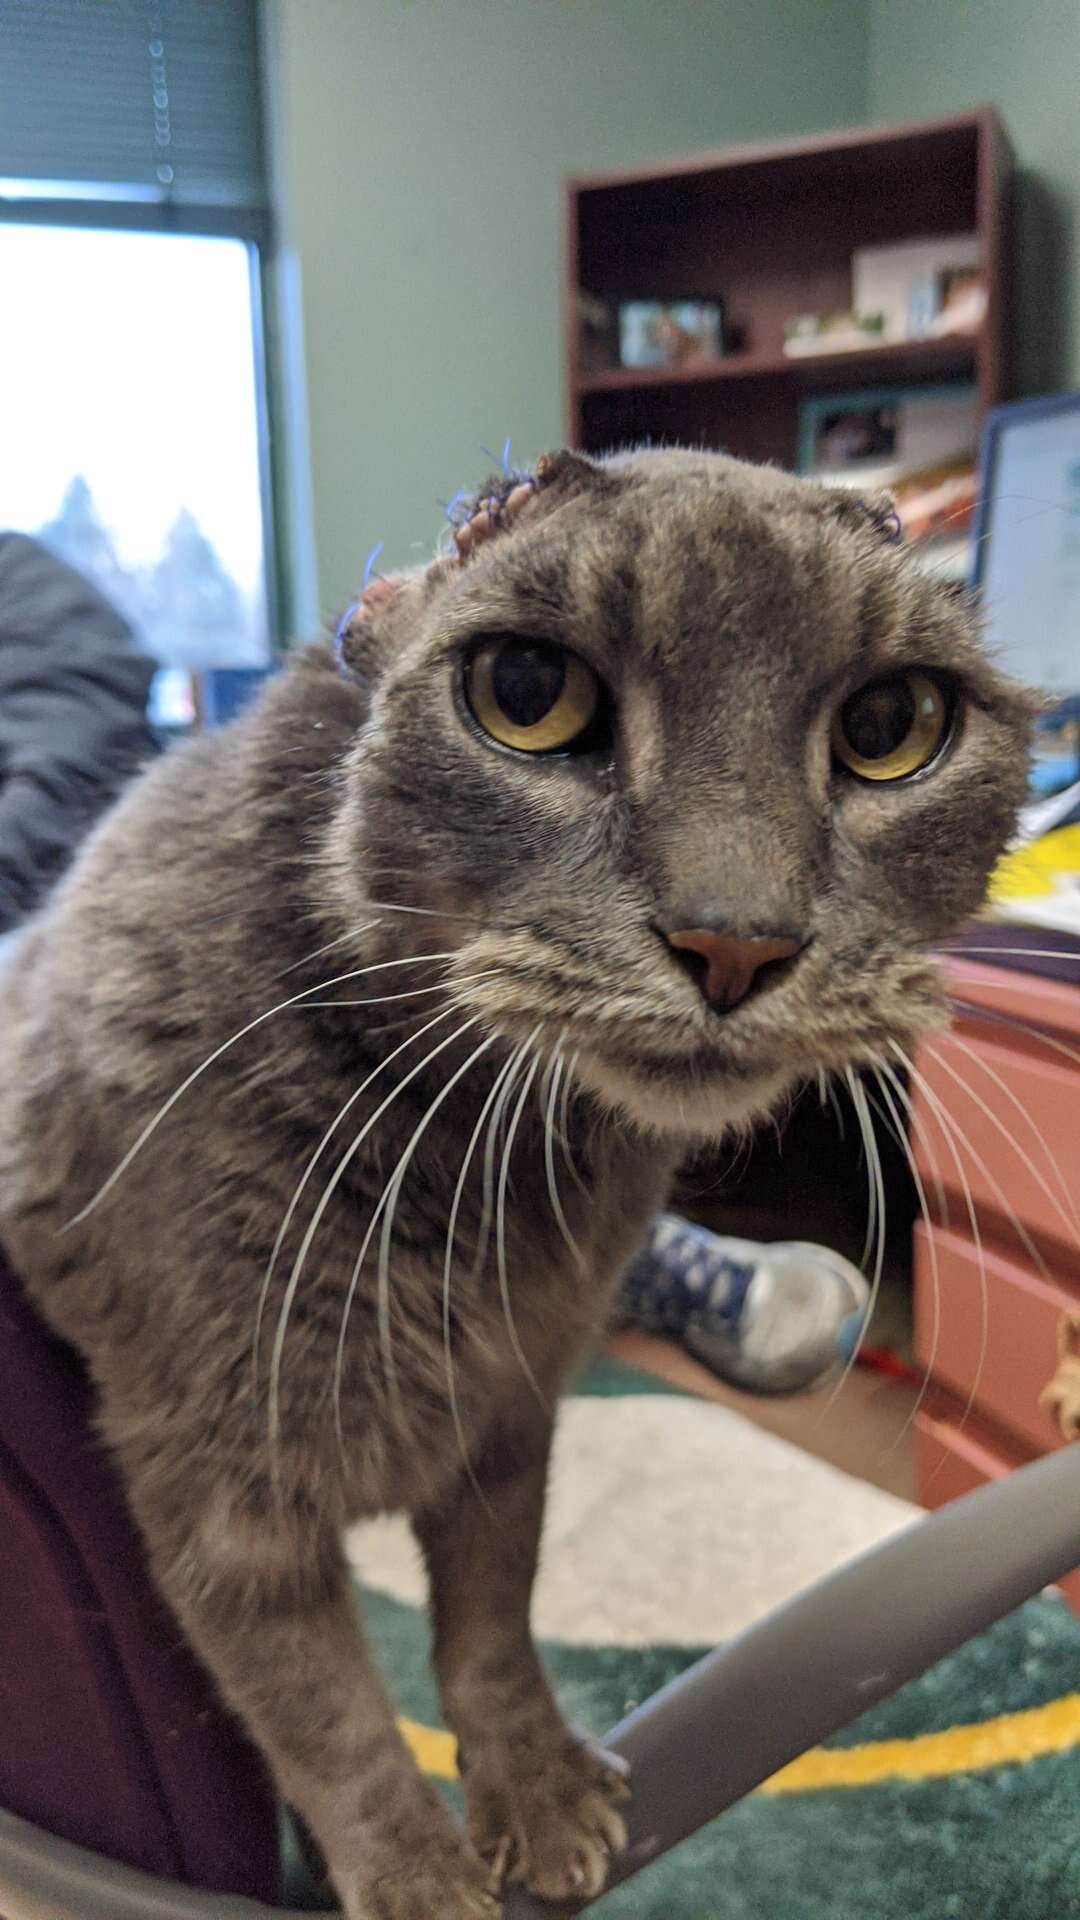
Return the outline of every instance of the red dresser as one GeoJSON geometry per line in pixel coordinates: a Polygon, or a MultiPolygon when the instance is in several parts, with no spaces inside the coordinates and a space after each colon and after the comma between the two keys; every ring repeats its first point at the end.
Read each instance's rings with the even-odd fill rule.
{"type": "MultiPolygon", "coordinates": [[[[929,1371],[931,1387],[917,1422],[919,1498],[932,1508],[1064,1442],[1056,1415],[1040,1398],[1057,1376],[1061,1350],[1080,1350],[1080,985],[952,956],[947,968],[956,998],[964,1003],[952,1032],[936,1037],[917,1055],[911,1138],[934,1225],[915,1230],[914,1267],[917,1362],[929,1371]],[[942,1124],[942,1110],[956,1130],[950,1145],[942,1124]]],[[[1063,1584],[1080,1612],[1080,1570],[1063,1584]]],[[[1049,934],[1036,943],[1054,949],[1071,944],[1049,934]]],[[[1080,1356],[1072,1376],[1080,1413],[1080,1356]]]]}

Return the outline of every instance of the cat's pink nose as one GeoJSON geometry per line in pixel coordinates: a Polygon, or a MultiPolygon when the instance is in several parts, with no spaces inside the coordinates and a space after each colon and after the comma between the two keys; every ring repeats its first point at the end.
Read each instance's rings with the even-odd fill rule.
{"type": "Polygon", "coordinates": [[[670,932],[665,936],[670,946],[688,957],[686,964],[708,1003],[720,1011],[730,1011],[746,999],[762,970],[776,962],[792,958],[800,952],[803,942],[796,938],[781,936],[741,937],[698,928],[670,932]]]}

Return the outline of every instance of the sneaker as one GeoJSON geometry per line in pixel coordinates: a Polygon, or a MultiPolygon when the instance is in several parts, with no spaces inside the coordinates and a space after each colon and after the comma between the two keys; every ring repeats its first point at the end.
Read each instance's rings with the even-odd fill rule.
{"type": "Polygon", "coordinates": [[[718,1376],[734,1386],[764,1394],[791,1394],[819,1389],[836,1376],[851,1357],[861,1337],[870,1292],[864,1277],[850,1262],[828,1249],[811,1243],[781,1242],[768,1245],[723,1237],[679,1217],[663,1213],[655,1219],[648,1243],[624,1275],[617,1324],[673,1337],[718,1376]]]}

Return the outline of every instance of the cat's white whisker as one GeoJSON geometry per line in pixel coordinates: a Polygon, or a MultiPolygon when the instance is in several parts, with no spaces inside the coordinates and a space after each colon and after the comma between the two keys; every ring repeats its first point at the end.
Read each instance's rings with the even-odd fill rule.
{"type": "Polygon", "coordinates": [[[928,1132],[923,1125],[906,1089],[896,1072],[884,1059],[875,1062],[875,1070],[885,1076],[907,1115],[917,1142],[921,1146],[933,1187],[938,1223],[944,1225],[948,1217],[948,1203],[939,1160],[928,1132]]]}
{"type": "MultiPolygon", "coordinates": [[[[1052,976],[1029,969],[1025,971],[997,969],[999,984],[1002,976],[1006,977],[1009,995],[1042,995],[1048,984],[1052,986],[1062,984],[1052,976]]],[[[964,955],[955,959],[948,969],[948,981],[958,976],[962,982],[980,983],[985,981],[985,968],[982,960],[964,955]]],[[[1005,1017],[1007,1010],[987,1005],[979,1010],[1005,1017]]],[[[954,994],[950,996],[963,998],[954,994]]],[[[1079,953],[1075,958],[1080,959],[1079,953]]]]}
{"type": "MultiPolygon", "coordinates": [[[[961,991],[950,990],[948,997],[952,1005],[966,1010],[970,1009],[983,1017],[1000,1021],[1019,1019],[1010,1009],[973,1003],[964,998],[964,990],[978,983],[982,977],[969,972],[965,975],[959,967],[950,970],[951,974],[959,976],[961,991]]],[[[1047,977],[1030,971],[1026,977],[1016,976],[1015,983],[1010,978],[1009,991],[1020,996],[1038,996],[1040,1001],[1045,1000],[1043,991],[1048,983],[1047,977]]]]}
{"type": "Polygon", "coordinates": [[[886,1063],[882,1062],[873,1068],[878,1087],[902,1146],[915,1186],[921,1214],[927,1228],[927,1242],[931,1274],[931,1333],[929,1353],[917,1397],[897,1436],[886,1450],[884,1457],[888,1458],[899,1448],[914,1424],[928,1393],[939,1349],[941,1292],[937,1244],[923,1183],[916,1156],[885,1079],[896,1080],[886,1063]]]}
{"type": "Polygon", "coordinates": [[[372,900],[367,900],[366,906],[382,912],[389,912],[426,917],[439,920],[459,922],[475,926],[483,926],[487,924],[477,916],[472,916],[454,912],[420,907],[415,905],[372,900]]]}
{"type": "Polygon", "coordinates": [[[399,1394],[392,1350],[390,1302],[389,1259],[395,1211],[408,1166],[419,1142],[434,1116],[468,1071],[495,1042],[496,1036],[489,1033],[456,1070],[432,1100],[402,1153],[373,1215],[355,1264],[344,1309],[335,1362],[334,1383],[335,1420],[339,1442],[343,1444],[340,1420],[340,1393],[349,1316],[367,1249],[380,1212],[383,1216],[378,1259],[377,1295],[377,1318],[380,1346],[388,1389],[394,1395],[399,1394]]]}
{"type": "Polygon", "coordinates": [[[978,1005],[953,998],[952,1004],[955,1009],[967,1014],[973,1014],[993,1025],[1004,1025],[1033,1039],[1072,1062],[1080,1064],[1080,1050],[1058,1039],[1032,1023],[1023,1021],[1011,1014],[996,1009],[990,1010],[978,1005]]]}
{"type": "Polygon", "coordinates": [[[354,998],[306,1001],[304,1006],[321,1007],[325,1008],[375,1005],[430,995],[442,991],[449,991],[457,987],[471,984],[497,975],[501,969],[489,968],[472,974],[458,975],[448,975],[434,985],[378,998],[354,998]]]}
{"type": "Polygon", "coordinates": [[[870,1296],[867,1305],[864,1328],[860,1341],[856,1343],[848,1370],[854,1361],[871,1325],[880,1290],[887,1242],[887,1214],[884,1176],[876,1133],[869,1109],[866,1092],[861,1082],[856,1079],[854,1083],[866,1122],[868,1146],[872,1156],[877,1196],[878,1229],[875,1252],[875,1259],[870,1296]]]}
{"type": "Polygon", "coordinates": [[[1045,1278],[1051,1278],[1046,1262],[1026,1228],[1007,1199],[998,1183],[964,1131],[953,1116],[947,1112],[937,1095],[907,1056],[903,1056],[906,1062],[907,1069],[937,1116],[946,1115],[950,1129],[1000,1203],[1004,1214],[1009,1220],[1033,1262],[1045,1278]]]}
{"type": "MultiPolygon", "coordinates": [[[[1030,948],[1006,947],[996,945],[978,948],[969,946],[952,945],[942,950],[941,957],[947,958],[956,955],[969,959],[978,957],[990,960],[999,956],[1079,961],[1080,955],[1075,948],[1071,950],[1043,950],[1030,948]]],[[[1010,985],[1014,983],[1010,975],[1010,985]]]]}
{"type": "MultiPolygon", "coordinates": [[[[893,1117],[877,1098],[866,1089],[866,1095],[869,1107],[881,1122],[887,1137],[895,1143],[903,1154],[906,1150],[906,1140],[902,1133],[898,1132],[893,1117]]],[[[873,1070],[877,1080],[876,1066],[873,1070]]]]}
{"type": "Polygon", "coordinates": [[[449,1213],[442,1288],[442,1337],[448,1389],[448,1401],[459,1447],[466,1471],[479,1497],[485,1506],[489,1504],[476,1478],[470,1457],[457,1394],[453,1355],[451,1297],[451,1277],[458,1216],[470,1166],[486,1121],[502,1087],[513,1070],[518,1055],[513,1051],[500,1069],[484,1101],[464,1154],[449,1213]]]}
{"type": "Polygon", "coordinates": [[[873,1212],[878,1225],[874,1270],[868,1298],[851,1352],[835,1385],[829,1395],[819,1417],[823,1419],[832,1408],[856,1365],[859,1353],[867,1337],[879,1296],[886,1245],[886,1205],[883,1174],[877,1142],[864,1088],[849,1067],[845,1072],[849,1092],[867,1154],[868,1174],[874,1189],[873,1212]]]}
{"type": "Polygon", "coordinates": [[[524,1375],[541,1406],[550,1413],[551,1407],[538,1382],[522,1346],[512,1314],[507,1263],[505,1226],[505,1200],[514,1141],[526,1100],[540,1063],[538,1053],[526,1073],[508,1129],[501,1160],[496,1205],[496,1255],[501,1302],[511,1346],[524,1375]]]}
{"type": "MultiPolygon", "coordinates": [[[[997,498],[1001,503],[1023,501],[1035,506],[1039,511],[1016,517],[1014,525],[1019,528],[1054,512],[1068,513],[1068,506],[1063,502],[1016,494],[998,494],[997,498]]],[[[927,577],[938,579],[949,570],[949,561],[944,559],[936,563],[920,561],[920,569],[927,577]]],[[[939,525],[942,530],[955,522],[962,523],[969,512],[968,507],[961,507],[941,517],[939,525]]],[[[969,541],[973,550],[990,542],[993,529],[988,529],[969,541]]],[[[1006,598],[998,595],[992,603],[996,607],[1006,604],[1006,598]]]]}
{"type": "Polygon", "coordinates": [[[860,1133],[865,1159],[867,1182],[867,1222],[863,1245],[858,1264],[865,1273],[872,1251],[877,1225],[877,1192],[870,1155],[870,1144],[866,1127],[862,1123],[862,1116],[856,1101],[855,1090],[857,1083],[850,1067],[845,1074],[852,1103],[856,1110],[856,1117],[860,1123],[860,1133]]]}
{"type": "Polygon", "coordinates": [[[592,1196],[574,1161],[569,1130],[569,1102],[572,1091],[572,1080],[581,1051],[576,1049],[565,1066],[561,1084],[559,1118],[559,1140],[567,1170],[582,1196],[591,1203],[592,1196]]]}
{"type": "Polygon", "coordinates": [[[275,1458],[280,1411],[280,1375],[287,1324],[307,1256],[333,1195],[366,1139],[395,1099],[442,1052],[479,1023],[480,1015],[472,1017],[442,1040],[405,1074],[356,1134],[332,1173],[309,1222],[294,1261],[279,1313],[271,1359],[268,1418],[271,1459],[275,1458]]]}
{"type": "Polygon", "coordinates": [[[950,1037],[951,1043],[975,1065],[983,1070],[1022,1117],[1043,1150],[1065,1197],[1065,1208],[1053,1192],[1030,1156],[1016,1138],[970,1084],[949,1064],[938,1050],[927,1045],[926,1052],[975,1104],[1003,1139],[1007,1141],[1068,1229],[1080,1241],[1080,1216],[1060,1169],[1042,1133],[1020,1101],[992,1067],[954,1033],[950,1037]]]}
{"type": "Polygon", "coordinates": [[[447,1007],[385,1056],[342,1105],[309,1158],[279,1226],[263,1278],[257,1308],[253,1341],[253,1391],[257,1391],[259,1356],[262,1325],[272,1279],[282,1247],[302,1196],[326,1148],[341,1123],[378,1076],[411,1044],[459,1009],[447,1007]]]}
{"type": "Polygon", "coordinates": [[[822,1072],[820,1076],[822,1089],[822,1105],[827,1101],[835,1117],[839,1136],[842,1143],[846,1140],[846,1130],[842,1107],[833,1083],[832,1076],[822,1072]]]}
{"type": "MultiPolygon", "coordinates": [[[[909,1070],[935,1114],[943,1133],[954,1135],[993,1192],[1033,1263],[1044,1278],[1050,1279],[1049,1269],[1039,1249],[967,1135],[945,1108],[925,1079],[909,1061],[909,1070]]],[[[1071,1230],[1072,1224],[1029,1156],[967,1081],[952,1069],[936,1050],[927,1048],[929,1055],[975,1103],[998,1132],[1008,1141],[1060,1216],[1071,1230]]],[[[983,1252],[976,1227],[969,1185],[956,1147],[950,1138],[950,1149],[964,1188],[968,1212],[979,1253],[983,1323],[981,1351],[974,1379],[960,1422],[962,1427],[972,1411],[984,1368],[989,1338],[988,1311],[988,1290],[983,1252]]],[[[978,1056],[971,1054],[978,1064],[978,1056]]]]}
{"type": "Polygon", "coordinates": [[[524,1042],[520,1043],[511,1058],[511,1070],[493,1105],[488,1125],[483,1164],[482,1209],[473,1262],[472,1272],[474,1279],[479,1278],[486,1259],[493,1215],[495,1180],[494,1165],[498,1127],[519,1070],[525,1063],[532,1045],[542,1031],[542,1025],[538,1025],[524,1042]]]}
{"type": "Polygon", "coordinates": [[[548,1096],[544,1112],[544,1150],[547,1185],[553,1212],[562,1237],[582,1270],[586,1267],[585,1258],[567,1222],[558,1189],[554,1164],[553,1137],[553,1118],[559,1083],[564,1067],[563,1056],[558,1050],[553,1057],[548,1096]]]}
{"type": "Polygon", "coordinates": [[[565,1028],[552,1045],[543,1071],[535,1085],[535,1089],[538,1113],[542,1122],[547,1110],[550,1087],[556,1068],[556,1064],[560,1057],[561,1043],[565,1034],[565,1028]]]}
{"type": "Polygon", "coordinates": [[[381,962],[345,973],[296,994],[268,1009],[244,1026],[216,1048],[178,1086],[143,1129],[112,1172],[88,1203],[66,1222],[61,1231],[67,1231],[83,1222],[100,1204],[117,1183],[169,1113],[197,1080],[226,1053],[248,1035],[280,1012],[304,1002],[313,994],[326,991],[334,986],[387,968],[456,957],[448,953],[409,957],[381,962]]]}
{"type": "Polygon", "coordinates": [[[373,920],[361,924],[351,929],[283,969],[276,977],[283,978],[307,965],[324,954],[337,948],[378,925],[378,920],[373,920]]]}
{"type": "MultiPolygon", "coordinates": [[[[940,1102],[910,1057],[897,1042],[890,1042],[891,1048],[910,1078],[919,1088],[933,1113],[956,1168],[977,1256],[980,1287],[980,1342],[971,1387],[960,1417],[959,1430],[963,1429],[973,1409],[985,1366],[989,1343],[989,1292],[983,1243],[969,1181],[957,1143],[966,1150],[992,1186],[996,1186],[970,1142],[940,1102]]],[[[1012,1218],[1030,1246],[1027,1234],[1013,1213],[1012,1218]]],[[[913,1103],[909,1103],[909,1111],[914,1119],[913,1103]]]]}

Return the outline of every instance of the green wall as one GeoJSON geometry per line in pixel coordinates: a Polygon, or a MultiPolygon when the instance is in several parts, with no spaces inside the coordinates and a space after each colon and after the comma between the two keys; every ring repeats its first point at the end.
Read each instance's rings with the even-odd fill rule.
{"type": "Polygon", "coordinates": [[[301,278],[318,589],[305,597],[329,614],[351,596],[368,550],[383,539],[382,564],[404,564],[428,555],[443,523],[436,500],[483,477],[488,449],[509,437],[523,460],[561,439],[561,182],[565,173],[658,160],[693,148],[878,119],[919,118],[995,102],[1017,144],[1014,383],[1022,393],[1080,384],[1080,0],[272,0],[279,188],[301,278]]]}
{"type": "Polygon", "coordinates": [[[479,481],[487,468],[480,447],[496,448],[510,435],[518,458],[531,458],[564,433],[560,358],[561,178],[568,172],[652,161],[700,147],[836,125],[865,117],[867,0],[278,0],[275,21],[285,214],[301,270],[319,596],[326,612],[349,598],[368,549],[384,539],[383,565],[424,558],[442,524],[435,498],[479,481]]]}
{"type": "Polygon", "coordinates": [[[870,0],[869,86],[866,103],[868,119],[923,117],[992,102],[1000,111],[1015,144],[1018,169],[1015,193],[1013,351],[1014,383],[1018,392],[1041,392],[1080,385],[1080,0],[870,0]]]}

